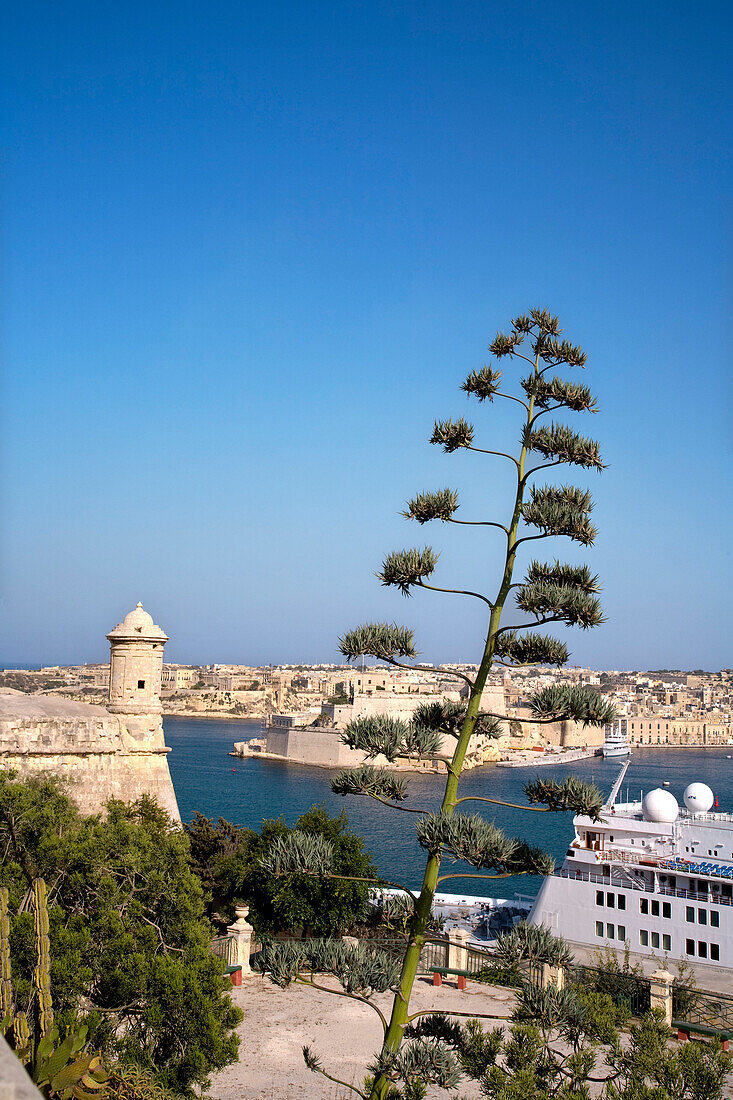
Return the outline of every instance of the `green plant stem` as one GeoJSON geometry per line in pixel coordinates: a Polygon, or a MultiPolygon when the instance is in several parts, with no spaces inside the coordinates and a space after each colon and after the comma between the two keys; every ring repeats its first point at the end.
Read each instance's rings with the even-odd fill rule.
{"type": "Polygon", "coordinates": [[[517,804],[501,800],[488,798],[483,796],[465,796],[457,799],[457,804],[469,801],[480,801],[512,808],[537,812],[551,812],[548,807],[539,807],[517,804]]]}
{"type": "MultiPolygon", "coordinates": [[[[517,536],[526,484],[525,467],[528,450],[523,442],[519,459],[511,458],[517,468],[517,484],[514,507],[507,535],[507,549],[504,570],[498,594],[492,606],[484,650],[476,678],[471,687],[466,714],[449,768],[440,812],[450,816],[458,803],[458,784],[471,738],[478,718],[481,698],[491,667],[496,636],[499,629],[505,601],[510,593],[517,546],[517,536]]],[[[398,1049],[402,1041],[409,1014],[409,1003],[432,911],[433,902],[439,879],[440,854],[430,854],[427,860],[421,891],[415,906],[415,913],[411,922],[408,946],[404,957],[399,986],[394,999],[392,1012],[383,1047],[383,1053],[390,1054],[398,1049]]],[[[385,1100],[390,1083],[383,1073],[375,1077],[368,1100],[385,1100]]],[[[534,398],[531,397],[527,411],[527,427],[531,426],[534,414],[534,398]]],[[[539,353],[533,363],[535,375],[539,372],[539,353]]]]}
{"type": "Polygon", "coordinates": [[[451,879],[461,878],[482,879],[501,879],[511,877],[518,877],[524,874],[531,873],[527,871],[512,871],[506,872],[489,874],[487,873],[458,873],[439,876],[437,880],[438,883],[451,879]]]}
{"type": "Polygon", "coordinates": [[[454,1011],[439,1009],[430,1009],[416,1012],[408,1017],[408,1023],[420,1017],[430,1015],[442,1015],[452,1017],[461,1017],[487,1019],[512,1019],[511,1015],[506,1015],[485,1013],[454,1011]]]}

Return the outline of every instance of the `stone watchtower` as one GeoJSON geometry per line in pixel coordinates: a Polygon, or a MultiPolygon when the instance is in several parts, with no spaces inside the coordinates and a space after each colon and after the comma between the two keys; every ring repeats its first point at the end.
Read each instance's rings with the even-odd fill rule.
{"type": "Polygon", "coordinates": [[[164,646],[169,638],[139,603],[107,636],[111,649],[108,711],[120,717],[131,740],[130,747],[159,750],[164,748],[160,695],[164,646]]]}
{"type": "Polygon", "coordinates": [[[138,603],[136,609],[128,613],[123,620],[106,636],[110,643],[110,673],[108,710],[113,713],[128,715],[149,715],[161,713],[160,693],[163,663],[163,650],[168,638],[161,628],[154,624],[152,617],[138,603]]]}

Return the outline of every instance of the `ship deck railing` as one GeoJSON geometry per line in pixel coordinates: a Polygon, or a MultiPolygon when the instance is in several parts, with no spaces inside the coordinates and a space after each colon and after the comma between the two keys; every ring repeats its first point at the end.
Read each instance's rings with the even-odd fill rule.
{"type": "Polygon", "coordinates": [[[620,887],[647,893],[705,902],[710,904],[728,906],[733,905],[733,898],[714,891],[698,891],[686,888],[658,885],[656,890],[652,884],[632,880],[622,874],[606,875],[576,870],[561,869],[554,872],[554,876],[566,879],[591,882],[599,885],[620,887]]]}

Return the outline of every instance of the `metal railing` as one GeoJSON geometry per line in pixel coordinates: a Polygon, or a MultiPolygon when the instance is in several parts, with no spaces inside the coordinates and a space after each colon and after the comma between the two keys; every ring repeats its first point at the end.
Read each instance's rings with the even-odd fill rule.
{"type": "Polygon", "coordinates": [[[223,959],[229,965],[234,965],[236,954],[236,943],[233,937],[229,936],[221,936],[212,940],[210,944],[210,949],[212,953],[223,959]]]}
{"type": "Polygon", "coordinates": [[[729,896],[710,891],[696,891],[685,888],[681,888],[665,886],[660,885],[657,892],[666,896],[673,896],[686,899],[704,902],[715,905],[731,906],[733,903],[733,899],[729,896]]]}
{"type": "Polygon", "coordinates": [[[720,1030],[733,1030],[733,996],[709,991],[700,990],[694,987],[681,985],[675,983],[673,987],[673,1019],[693,1025],[720,1030]]]}
{"type": "Polygon", "coordinates": [[[622,878],[618,875],[604,875],[580,871],[568,871],[564,869],[554,872],[554,876],[572,880],[586,881],[601,885],[633,889],[637,891],[704,902],[714,905],[733,906],[733,897],[712,890],[700,891],[690,889],[659,884],[656,888],[650,884],[628,878],[622,878]]]}
{"type": "Polygon", "coordinates": [[[635,881],[626,877],[622,878],[620,874],[610,875],[598,874],[576,870],[572,871],[563,869],[554,872],[554,876],[572,880],[587,881],[601,885],[610,885],[623,888],[631,888],[642,892],[646,890],[652,892],[652,888],[647,886],[643,883],[635,881]]]}
{"type": "Polygon", "coordinates": [[[626,1005],[634,1016],[638,1016],[649,1010],[651,1003],[651,993],[650,980],[631,971],[602,968],[579,964],[571,964],[566,968],[569,980],[582,984],[585,989],[608,994],[616,1004],[626,1005]]]}

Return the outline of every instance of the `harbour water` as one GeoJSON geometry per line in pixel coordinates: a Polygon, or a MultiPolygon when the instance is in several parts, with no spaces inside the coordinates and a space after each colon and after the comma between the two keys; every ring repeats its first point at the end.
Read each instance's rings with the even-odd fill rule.
{"type": "MultiPolygon", "coordinates": [[[[173,718],[165,718],[166,741],[172,750],[168,759],[181,814],[187,822],[197,810],[209,817],[223,817],[235,823],[258,830],[263,819],[282,816],[289,826],[314,803],[324,803],[331,813],[346,812],[352,829],[363,837],[383,877],[413,888],[419,886],[425,857],[415,838],[413,815],[386,808],[366,798],[341,798],[330,791],[331,770],[256,758],[239,759],[228,756],[234,742],[260,736],[260,722],[173,718]]],[[[659,748],[637,748],[633,754],[621,797],[625,797],[627,785],[631,797],[665,783],[681,803],[684,786],[695,779],[707,783],[716,794],[721,810],[733,811],[733,760],[730,748],[659,748]]],[[[520,836],[546,849],[560,863],[572,835],[572,815],[525,811],[468,801],[462,808],[493,820],[510,836],[520,836]]],[[[524,804],[523,785],[536,774],[532,768],[511,769],[490,765],[464,773],[460,792],[524,804]]],[[[450,879],[441,888],[447,892],[509,897],[517,893],[535,894],[540,881],[529,877],[490,880],[463,878],[450,879]]],[[[595,782],[607,794],[619,771],[620,761],[594,757],[572,763],[541,768],[542,779],[563,778],[570,773],[595,782]]],[[[417,775],[407,777],[410,795],[408,806],[437,810],[442,795],[444,776],[417,775]]],[[[470,872],[471,868],[456,866],[456,871],[470,872]]],[[[443,874],[453,869],[444,864],[443,874]]]]}

